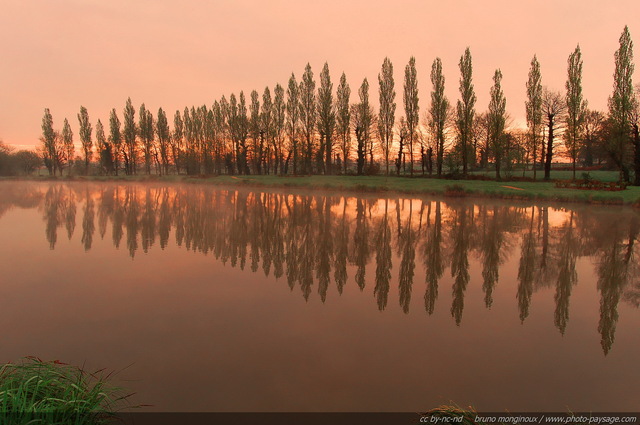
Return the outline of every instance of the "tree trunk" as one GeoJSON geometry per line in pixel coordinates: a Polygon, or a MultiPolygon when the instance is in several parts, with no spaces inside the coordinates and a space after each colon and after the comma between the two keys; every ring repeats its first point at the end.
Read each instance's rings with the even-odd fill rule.
{"type": "Polygon", "coordinates": [[[634,181],[634,185],[640,186],[640,132],[639,126],[636,122],[633,126],[633,138],[635,151],[634,154],[634,170],[635,174],[634,181]]]}
{"type": "Polygon", "coordinates": [[[548,141],[546,149],[546,158],[544,168],[545,175],[544,176],[544,180],[550,180],[550,174],[553,152],[553,147],[554,131],[553,124],[554,115],[549,115],[548,120],[549,118],[549,124],[548,141]]]}

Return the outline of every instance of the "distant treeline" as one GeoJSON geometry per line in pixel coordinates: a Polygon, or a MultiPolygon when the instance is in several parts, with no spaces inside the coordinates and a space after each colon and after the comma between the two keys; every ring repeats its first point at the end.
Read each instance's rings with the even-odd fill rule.
{"type": "Polygon", "coordinates": [[[129,97],[121,116],[114,107],[111,111],[106,128],[99,118],[95,125],[95,134],[86,107],[81,107],[78,116],[81,153],[76,157],[73,131],[66,117],[61,131],[55,130],[51,111],[44,109],[40,152],[50,175],[69,173],[75,163],[78,172],[106,174],[257,174],[392,174],[465,175],[472,170],[494,168],[497,180],[516,169],[542,170],[545,179],[550,179],[551,165],[559,149],[573,163],[574,177],[577,165],[590,166],[600,164],[619,170],[621,180],[628,181],[635,172],[635,184],[640,184],[640,149],[638,91],[633,84],[633,42],[625,26],[615,58],[614,86],[607,113],[589,109],[582,93],[582,55],[579,45],[569,56],[565,89],[563,93],[543,86],[540,65],[535,54],[531,62],[526,89],[526,130],[511,127],[501,83],[502,72],[495,70],[487,111],[477,112],[471,52],[468,47],[460,59],[460,98],[454,106],[444,94],[445,80],[440,57],[434,60],[430,75],[432,86],[429,108],[420,121],[419,93],[415,58],[411,58],[405,68],[402,98],[403,116],[398,119],[393,64],[385,57],[378,78],[379,111],[375,112],[369,101],[369,83],[366,78],[360,83],[355,104],[351,100],[351,89],[343,72],[335,92],[327,62],[323,67],[318,88],[311,66],[307,64],[300,82],[293,73],[286,86],[266,87],[261,95],[254,89],[246,99],[244,92],[222,97],[211,105],[194,106],[175,111],[171,128],[166,112],[160,107],[155,117],[142,103],[137,111],[129,97]]]}

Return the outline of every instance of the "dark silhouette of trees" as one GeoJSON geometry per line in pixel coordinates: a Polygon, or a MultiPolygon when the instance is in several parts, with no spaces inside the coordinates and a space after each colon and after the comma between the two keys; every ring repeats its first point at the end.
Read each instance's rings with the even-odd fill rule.
{"type": "MultiPolygon", "coordinates": [[[[460,59],[459,66],[461,74],[459,91],[462,99],[458,101],[456,111],[456,123],[459,139],[460,152],[462,161],[463,175],[467,177],[468,166],[470,151],[470,146],[472,138],[473,121],[475,114],[475,107],[476,97],[472,80],[472,58],[468,46],[460,59]]],[[[494,84],[499,87],[499,79],[496,83],[496,78],[494,75],[494,84]]]]}
{"type": "Polygon", "coordinates": [[[562,95],[558,92],[552,91],[545,87],[543,91],[542,104],[543,115],[546,119],[547,133],[547,141],[543,155],[545,156],[544,169],[544,180],[550,180],[551,164],[552,165],[554,144],[556,134],[559,129],[564,115],[566,111],[566,102],[562,99],[562,95]]]}
{"type": "Polygon", "coordinates": [[[433,63],[431,74],[431,80],[433,87],[431,94],[431,105],[429,113],[429,127],[436,144],[436,161],[437,177],[442,176],[442,171],[444,159],[445,141],[445,136],[446,128],[450,112],[450,105],[448,100],[444,94],[445,80],[442,69],[442,64],[440,58],[436,58],[433,63]]]}
{"type": "Polygon", "coordinates": [[[379,88],[379,95],[380,111],[378,115],[378,134],[385,163],[385,169],[386,175],[389,175],[389,160],[391,149],[393,142],[393,131],[395,123],[395,112],[396,108],[393,69],[393,65],[387,56],[384,60],[380,74],[378,74],[379,88]]]}

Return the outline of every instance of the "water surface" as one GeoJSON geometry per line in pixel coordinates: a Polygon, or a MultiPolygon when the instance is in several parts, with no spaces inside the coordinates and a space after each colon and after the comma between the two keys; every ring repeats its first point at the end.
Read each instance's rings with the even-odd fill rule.
{"type": "Polygon", "coordinates": [[[123,369],[119,376],[137,394],[135,401],[155,405],[148,410],[177,411],[418,411],[451,402],[484,410],[524,410],[587,411],[638,410],[640,372],[638,246],[640,215],[630,208],[575,205],[565,209],[553,205],[509,204],[493,200],[385,197],[323,192],[265,192],[197,185],[1,182],[0,187],[0,274],[3,295],[0,322],[3,332],[1,362],[31,355],[99,368],[123,369]]]}

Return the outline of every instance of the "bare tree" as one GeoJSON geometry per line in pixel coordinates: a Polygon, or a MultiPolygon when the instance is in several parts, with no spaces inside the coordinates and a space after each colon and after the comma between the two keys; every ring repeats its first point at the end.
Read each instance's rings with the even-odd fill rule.
{"type": "Polygon", "coordinates": [[[546,119],[547,133],[546,153],[544,167],[544,180],[550,180],[550,173],[553,156],[554,140],[557,132],[560,128],[563,116],[566,111],[566,104],[560,92],[552,91],[545,87],[543,90],[542,103],[542,108],[543,114],[546,119]]]}

